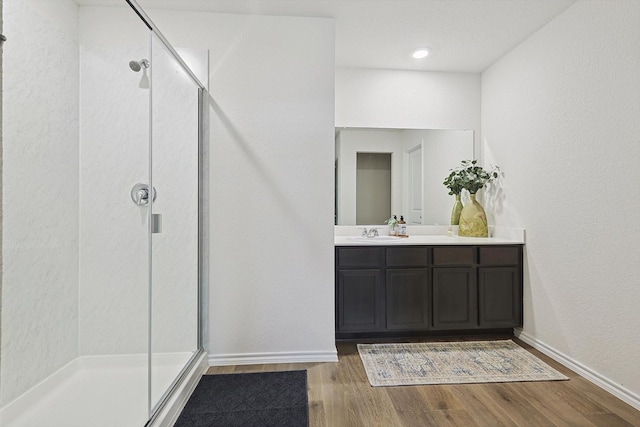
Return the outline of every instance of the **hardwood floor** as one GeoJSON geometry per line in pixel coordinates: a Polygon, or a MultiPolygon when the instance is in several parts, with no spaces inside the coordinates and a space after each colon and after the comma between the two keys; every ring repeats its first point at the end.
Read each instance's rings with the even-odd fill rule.
{"type": "MultiPolygon", "coordinates": [[[[371,387],[354,343],[343,342],[337,344],[339,363],[280,364],[210,367],[208,374],[306,369],[308,373],[308,392],[311,427],[337,427],[378,426],[382,427],[455,426],[467,427],[476,426],[600,426],[605,427],[640,426],[640,412],[516,338],[511,339],[568,377],[569,381],[532,382],[458,385],[441,385],[386,387],[371,387]]],[[[467,339],[481,339],[476,336],[467,339]]]]}

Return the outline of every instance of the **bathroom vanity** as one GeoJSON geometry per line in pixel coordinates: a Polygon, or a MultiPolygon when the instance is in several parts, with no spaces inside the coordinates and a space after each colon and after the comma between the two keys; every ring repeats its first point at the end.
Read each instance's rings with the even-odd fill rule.
{"type": "Polygon", "coordinates": [[[450,238],[444,236],[417,237],[410,240],[382,244],[353,242],[344,237],[336,237],[335,258],[336,273],[335,282],[336,339],[492,332],[512,332],[512,328],[522,326],[523,243],[500,239],[450,238]]]}

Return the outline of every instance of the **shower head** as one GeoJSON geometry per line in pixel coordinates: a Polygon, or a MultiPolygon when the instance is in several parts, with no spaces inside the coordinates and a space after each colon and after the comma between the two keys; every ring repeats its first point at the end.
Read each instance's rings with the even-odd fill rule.
{"type": "Polygon", "coordinates": [[[150,62],[146,59],[142,59],[138,61],[133,60],[129,62],[129,66],[134,72],[138,72],[142,69],[146,69],[149,68],[150,62]]]}

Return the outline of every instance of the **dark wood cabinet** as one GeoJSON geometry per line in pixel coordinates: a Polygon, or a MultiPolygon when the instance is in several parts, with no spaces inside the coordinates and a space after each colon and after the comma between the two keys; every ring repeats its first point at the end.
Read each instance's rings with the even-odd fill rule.
{"type": "Polygon", "coordinates": [[[410,269],[400,268],[386,270],[386,330],[420,330],[429,329],[430,325],[431,304],[428,283],[428,270],[424,268],[416,268],[410,269]]]}
{"type": "Polygon", "coordinates": [[[337,291],[337,313],[338,323],[337,328],[342,331],[357,332],[376,331],[385,327],[385,297],[384,280],[382,270],[376,269],[365,270],[355,269],[353,270],[340,270],[338,274],[337,291]]]}
{"type": "Polygon", "coordinates": [[[385,295],[384,258],[386,251],[384,247],[347,247],[336,250],[336,264],[337,268],[336,287],[336,329],[345,332],[365,332],[378,331],[385,328],[385,295]]]}
{"type": "Polygon", "coordinates": [[[336,247],[336,338],[387,336],[445,331],[474,331],[508,329],[522,325],[522,245],[453,245],[449,246],[416,246],[336,247]]]}
{"type": "Polygon", "coordinates": [[[474,269],[470,267],[457,267],[449,268],[435,267],[433,271],[433,325],[435,329],[474,329],[477,325],[477,287],[474,269]]]}
{"type": "Polygon", "coordinates": [[[428,248],[421,246],[406,246],[404,247],[387,247],[386,252],[386,285],[385,289],[386,325],[387,330],[423,330],[430,328],[431,308],[431,303],[429,283],[429,253],[428,248]]]}
{"type": "Polygon", "coordinates": [[[497,328],[519,326],[522,324],[522,312],[521,305],[522,298],[518,267],[489,267],[485,268],[481,267],[478,271],[479,299],[479,326],[484,327],[497,328]]]}
{"type": "Polygon", "coordinates": [[[478,252],[479,258],[477,271],[479,304],[479,326],[483,328],[497,328],[522,326],[522,246],[502,246],[488,247],[480,247],[478,252]]]}

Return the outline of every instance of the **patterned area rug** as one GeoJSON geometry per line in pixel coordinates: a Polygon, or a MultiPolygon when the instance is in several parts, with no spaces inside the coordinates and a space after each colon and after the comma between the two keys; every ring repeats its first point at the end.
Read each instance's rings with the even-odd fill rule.
{"type": "Polygon", "coordinates": [[[386,386],[432,384],[453,384],[534,381],[568,380],[568,378],[546,364],[527,351],[510,340],[498,341],[413,343],[399,344],[358,344],[358,351],[363,362],[371,386],[386,386]]]}

